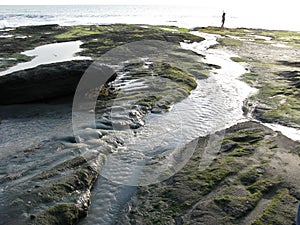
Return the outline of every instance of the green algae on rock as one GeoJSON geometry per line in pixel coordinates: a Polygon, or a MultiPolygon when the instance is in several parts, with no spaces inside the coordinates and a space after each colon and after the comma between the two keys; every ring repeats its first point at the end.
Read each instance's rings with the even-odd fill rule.
{"type": "MultiPolygon", "coordinates": [[[[68,145],[56,140],[41,142],[39,146],[26,149],[15,158],[12,155],[1,161],[1,168],[6,168],[9,161],[20,165],[11,173],[8,169],[1,176],[1,184],[13,187],[6,191],[8,205],[0,210],[6,214],[1,220],[10,223],[21,223],[25,221],[29,224],[59,224],[63,225],[76,224],[82,217],[86,216],[91,199],[90,192],[101,170],[105,158],[101,153],[95,154],[90,157],[81,155],[83,146],[77,145],[74,137],[67,138],[68,145]],[[13,219],[11,215],[17,215],[13,219]]],[[[172,42],[179,47],[179,42],[186,41],[200,41],[204,39],[189,34],[184,28],[175,32],[157,27],[145,27],[133,25],[88,26],[63,27],[52,25],[47,26],[23,27],[10,32],[17,35],[28,33],[28,47],[23,42],[16,49],[12,48],[16,43],[12,40],[1,40],[6,46],[4,50],[7,58],[9,54],[15,54],[43,44],[73,40],[81,40],[85,43],[81,46],[84,50],[78,54],[96,57],[115,47],[134,41],[150,39],[172,42]]],[[[66,95],[72,95],[85,69],[90,65],[91,61],[71,61],[39,66],[35,68],[17,72],[1,78],[2,93],[1,104],[10,104],[43,101],[51,99],[58,99],[66,95]]],[[[202,64],[195,66],[193,61],[182,62],[184,70],[168,63],[161,63],[158,58],[150,69],[143,68],[144,64],[129,65],[122,68],[129,76],[120,78],[126,81],[145,80],[156,77],[160,85],[154,85],[153,94],[140,93],[127,96],[133,104],[146,108],[145,113],[151,111],[156,113],[166,111],[175,103],[187,97],[197,85],[195,77],[203,79],[207,77],[202,70],[202,64]]],[[[99,95],[96,107],[108,108],[102,103],[109,104],[114,102],[119,93],[118,88],[111,87],[108,91],[108,95],[99,95]]],[[[190,51],[183,50],[173,53],[180,59],[184,59],[185,55],[198,56],[190,51]]],[[[106,140],[109,145],[119,144],[118,140],[106,140]]],[[[102,122],[109,127],[110,122],[103,118],[102,122]]],[[[108,148],[104,149],[105,153],[109,152],[108,148]]]]}
{"type": "Polygon", "coordinates": [[[79,208],[78,207],[75,203],[60,203],[48,208],[46,211],[37,215],[33,214],[35,216],[30,224],[35,225],[41,225],[39,224],[48,225],[58,224],[65,225],[72,225],[78,223],[80,219],[81,219],[87,215],[87,213],[79,208]]]}
{"type": "Polygon", "coordinates": [[[112,25],[92,26],[81,26],[65,27],[66,30],[67,31],[54,37],[58,41],[62,41],[81,40],[85,43],[82,45],[83,51],[78,54],[85,56],[99,57],[106,52],[118,46],[128,43],[144,40],[157,40],[170,42],[177,43],[182,42],[188,40],[192,42],[197,41],[199,42],[203,40],[203,38],[192,35],[187,32],[183,29],[178,29],[179,32],[171,32],[162,28],[158,26],[128,25],[130,24],[116,24],[112,25]]]}
{"type": "MultiPolygon", "coordinates": [[[[7,194],[7,205],[1,208],[1,212],[7,214],[1,220],[7,224],[11,223],[20,224],[55,224],[68,225],[75,224],[81,218],[87,215],[87,211],[90,203],[90,192],[96,180],[103,165],[105,156],[100,153],[96,153],[80,156],[80,149],[72,148],[67,147],[59,141],[49,140],[40,144],[37,150],[25,149],[23,153],[18,153],[18,158],[7,158],[8,162],[18,161],[19,169],[18,177],[13,177],[8,175],[1,178],[0,183],[11,187],[4,192],[7,194]],[[35,161],[36,165],[40,165],[40,169],[36,168],[35,164],[23,171],[21,165],[25,166],[27,162],[23,160],[30,157],[27,161],[35,161]],[[46,161],[40,162],[43,155],[48,157],[46,161]],[[49,164],[57,165],[49,168],[49,164]]],[[[5,162],[1,161],[1,166],[4,166],[5,162]]]]}
{"type": "MultiPolygon", "coordinates": [[[[276,196],[286,189],[283,187],[297,188],[297,181],[293,181],[283,176],[275,175],[272,166],[273,164],[271,158],[282,151],[289,152],[299,144],[292,141],[262,125],[252,122],[244,122],[227,129],[219,155],[211,163],[206,169],[200,169],[199,165],[201,158],[201,152],[205,146],[209,137],[205,137],[197,139],[198,145],[193,155],[184,168],[172,177],[162,183],[151,185],[147,187],[138,187],[136,195],[130,203],[129,210],[119,222],[119,224],[209,224],[244,224],[244,221],[248,221],[253,222],[257,219],[264,218],[264,224],[269,224],[273,221],[277,221],[277,224],[290,224],[290,220],[293,216],[297,205],[297,201],[289,201],[289,204],[285,206],[281,205],[286,215],[281,214],[276,218],[276,211],[267,210],[273,203],[266,208],[256,207],[270,197],[276,196]],[[249,153],[237,156],[232,154],[242,147],[251,150],[249,153]],[[279,147],[270,149],[267,145],[277,143],[279,147]],[[256,217],[247,217],[252,213],[259,216],[256,217]],[[262,216],[267,212],[271,215],[267,217],[262,216]],[[286,217],[286,221],[281,220],[286,217]]],[[[288,197],[292,199],[296,197],[288,197]]]]}
{"type": "MultiPolygon", "coordinates": [[[[44,44],[69,41],[80,40],[84,42],[80,47],[84,49],[77,55],[88,56],[94,58],[99,57],[108,51],[114,48],[129,43],[144,40],[155,40],[171,42],[179,47],[179,42],[186,41],[202,41],[203,38],[189,34],[186,29],[182,29],[178,28],[178,32],[171,32],[158,26],[150,26],[119,24],[114,25],[92,26],[81,26],[63,27],[56,25],[20,27],[8,32],[12,35],[28,35],[26,43],[15,43],[15,39],[0,39],[0,43],[8,47],[3,49],[3,58],[1,62],[3,69],[12,64],[8,57],[16,56],[16,62],[27,60],[30,58],[20,55],[20,52],[44,44]],[[12,47],[17,44],[17,48],[12,47]]],[[[16,72],[5,78],[1,78],[2,89],[5,93],[0,102],[0,104],[8,104],[38,101],[73,94],[76,86],[84,71],[90,63],[86,61],[78,62],[80,61],[68,62],[56,63],[48,65],[41,65],[36,68],[16,72]],[[12,80],[20,81],[25,79],[25,83],[21,85],[12,80]],[[60,86],[68,88],[60,88],[55,86],[60,86]],[[36,77],[40,74],[40,80],[36,77]],[[32,84],[31,79],[35,80],[32,84]],[[21,91],[25,94],[20,94],[21,91]]],[[[180,71],[174,67],[166,68],[166,71],[162,73],[161,65],[156,68],[163,78],[167,76],[171,81],[176,81],[181,88],[184,96],[196,87],[194,79],[185,73],[180,71]]],[[[195,61],[181,61],[180,63],[189,73],[198,78],[202,79],[206,77],[204,69],[195,66],[195,61]]],[[[185,55],[189,54],[196,57],[197,55],[190,51],[182,50],[183,52],[173,52],[175,58],[188,60],[185,55]]]]}
{"type": "Polygon", "coordinates": [[[287,224],[294,224],[297,213],[297,207],[295,207],[295,202],[298,202],[299,200],[292,196],[288,190],[289,189],[284,189],[278,192],[278,193],[273,199],[271,203],[263,212],[252,224],[255,225],[272,224],[276,225],[287,224]]]}
{"type": "Polygon", "coordinates": [[[0,53],[0,71],[2,71],[19,63],[27,62],[31,60],[34,57],[24,55],[22,54],[16,53],[12,54],[8,53],[0,53]]]}
{"type": "Polygon", "coordinates": [[[251,112],[255,118],[264,122],[273,123],[277,123],[293,127],[300,127],[299,92],[299,63],[297,60],[300,56],[298,48],[300,36],[299,32],[240,28],[236,29],[228,28],[222,29],[215,27],[209,27],[205,28],[195,28],[196,31],[218,34],[222,38],[238,41],[244,43],[241,45],[237,45],[220,42],[219,48],[231,51],[239,55],[239,58],[232,58],[232,60],[241,63],[248,68],[248,72],[240,78],[251,86],[258,89],[258,92],[249,98],[244,108],[251,108],[245,111],[251,112]]]}

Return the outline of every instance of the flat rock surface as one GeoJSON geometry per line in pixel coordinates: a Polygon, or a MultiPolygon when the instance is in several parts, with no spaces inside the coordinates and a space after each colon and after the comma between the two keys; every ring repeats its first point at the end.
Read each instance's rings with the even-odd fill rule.
{"type": "Polygon", "coordinates": [[[244,122],[227,129],[218,154],[207,168],[201,168],[201,161],[205,151],[214,151],[206,148],[210,136],[197,139],[197,146],[194,154],[182,170],[167,180],[158,184],[138,188],[137,193],[129,205],[128,210],[118,224],[249,224],[294,224],[299,198],[299,179],[296,178],[300,163],[299,153],[300,149],[299,143],[293,141],[256,122],[244,122]]]}

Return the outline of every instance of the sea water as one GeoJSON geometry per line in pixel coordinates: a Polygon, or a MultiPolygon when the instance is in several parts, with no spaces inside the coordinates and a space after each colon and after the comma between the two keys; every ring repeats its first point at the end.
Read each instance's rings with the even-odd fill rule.
{"type": "Polygon", "coordinates": [[[8,6],[0,5],[0,28],[33,25],[51,24],[68,25],[112,24],[113,23],[145,24],[158,25],[174,25],[182,27],[191,28],[199,26],[221,26],[221,16],[224,9],[226,13],[225,27],[232,27],[262,28],[271,29],[293,30],[300,31],[300,15],[293,4],[283,4],[281,7],[280,2],[267,3],[272,5],[250,3],[246,3],[242,1],[234,3],[230,1],[219,2],[214,5],[214,1],[204,2],[200,1],[195,5],[188,4],[179,6],[173,5],[76,5],[45,5],[35,6],[31,5],[25,6],[8,6]]]}

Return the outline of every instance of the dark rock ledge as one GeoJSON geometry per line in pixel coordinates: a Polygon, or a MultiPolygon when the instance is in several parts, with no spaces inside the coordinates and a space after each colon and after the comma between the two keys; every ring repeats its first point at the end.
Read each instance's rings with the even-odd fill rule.
{"type": "Polygon", "coordinates": [[[44,100],[67,96],[74,94],[79,81],[86,70],[93,61],[84,60],[86,61],[71,61],[52,64],[42,65],[37,67],[16,72],[4,76],[0,76],[0,104],[11,104],[24,103],[44,100]]]}

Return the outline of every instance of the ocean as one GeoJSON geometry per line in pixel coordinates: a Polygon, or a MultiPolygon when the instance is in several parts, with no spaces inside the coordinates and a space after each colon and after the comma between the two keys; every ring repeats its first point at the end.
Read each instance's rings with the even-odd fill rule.
{"type": "Polygon", "coordinates": [[[70,25],[110,24],[115,23],[143,24],[160,25],[172,25],[189,28],[200,26],[221,26],[221,16],[224,9],[226,13],[226,17],[225,26],[233,28],[235,27],[258,28],[300,31],[299,15],[290,11],[280,11],[280,9],[274,10],[258,8],[253,4],[251,9],[242,4],[231,7],[227,7],[207,5],[203,4],[203,6],[170,6],[163,5],[157,6],[151,5],[50,5],[46,5],[34,6],[30,5],[24,6],[10,6],[0,5],[0,28],[33,25],[51,24],[70,25]]]}

